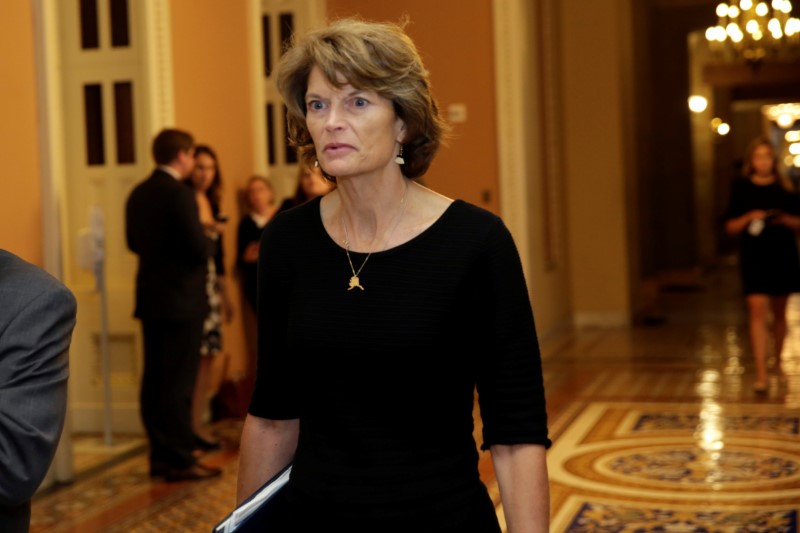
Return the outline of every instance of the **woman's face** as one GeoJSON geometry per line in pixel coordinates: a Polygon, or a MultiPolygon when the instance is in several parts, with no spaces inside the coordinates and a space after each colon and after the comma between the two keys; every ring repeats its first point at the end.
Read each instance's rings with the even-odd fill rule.
{"type": "Polygon", "coordinates": [[[772,147],[764,144],[756,147],[752,153],[751,164],[753,169],[753,173],[760,176],[769,176],[773,174],[774,154],[772,147]]]}
{"type": "Polygon", "coordinates": [[[200,153],[195,158],[195,165],[191,177],[193,187],[197,190],[204,192],[209,188],[214,178],[216,171],[216,163],[212,157],[206,153],[200,153]]]}
{"type": "Polygon", "coordinates": [[[310,168],[306,167],[300,179],[300,185],[309,200],[325,194],[331,190],[332,186],[331,182],[325,179],[318,167],[314,167],[310,168]]]}
{"type": "Polygon", "coordinates": [[[257,212],[264,212],[274,201],[274,191],[261,180],[253,180],[248,187],[247,195],[249,203],[252,209],[257,212]]]}
{"type": "Polygon", "coordinates": [[[329,83],[320,69],[315,66],[310,72],[306,96],[306,124],[314,143],[317,157],[322,167],[330,176],[343,177],[380,173],[396,164],[394,159],[399,149],[398,143],[402,142],[405,126],[402,120],[395,113],[392,102],[372,91],[357,89],[347,83],[338,89],[329,83]]]}

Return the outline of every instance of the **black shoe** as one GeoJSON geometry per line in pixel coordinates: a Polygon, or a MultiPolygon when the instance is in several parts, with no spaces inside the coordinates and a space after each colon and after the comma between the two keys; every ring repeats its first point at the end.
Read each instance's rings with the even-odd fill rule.
{"type": "Polygon", "coordinates": [[[151,477],[164,477],[171,469],[170,465],[163,463],[151,463],[149,473],[151,477]]]}
{"type": "Polygon", "coordinates": [[[220,476],[223,471],[219,468],[207,466],[197,463],[195,464],[184,468],[176,469],[171,469],[167,471],[164,477],[167,482],[191,481],[198,480],[202,480],[220,476]]]}
{"type": "Polygon", "coordinates": [[[194,439],[196,448],[206,451],[210,451],[217,450],[221,448],[221,443],[218,441],[209,441],[195,434],[194,439]]]}

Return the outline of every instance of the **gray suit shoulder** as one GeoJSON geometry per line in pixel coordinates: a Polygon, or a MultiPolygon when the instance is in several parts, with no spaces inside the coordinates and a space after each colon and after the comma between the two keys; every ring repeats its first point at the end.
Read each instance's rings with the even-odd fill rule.
{"type": "Polygon", "coordinates": [[[29,301],[45,294],[58,301],[63,301],[61,305],[67,309],[76,310],[78,304],[73,294],[63,283],[43,269],[5,250],[0,249],[0,293],[5,295],[3,299],[7,302],[23,299],[29,301]]]}

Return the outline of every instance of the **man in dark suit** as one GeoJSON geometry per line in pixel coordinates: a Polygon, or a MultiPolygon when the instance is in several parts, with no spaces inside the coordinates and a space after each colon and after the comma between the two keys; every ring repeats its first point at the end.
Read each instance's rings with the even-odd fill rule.
{"type": "Polygon", "coordinates": [[[136,286],[135,317],[141,320],[144,346],[144,370],[141,387],[141,416],[150,442],[150,472],[153,477],[164,476],[167,481],[197,480],[219,475],[221,470],[198,463],[192,452],[195,446],[195,437],[191,427],[191,402],[199,361],[204,317],[210,312],[206,291],[207,262],[215,247],[201,224],[193,191],[180,181],[192,172],[194,164],[194,141],[190,133],[175,129],[164,129],[153,139],[152,152],[157,168],[149,177],[133,189],[126,204],[126,231],[128,246],[139,258],[136,286]]]}
{"type": "Polygon", "coordinates": [[[63,429],[67,407],[68,353],[77,312],[76,300],[71,292],[60,282],[41,269],[4,250],[0,250],[0,530],[4,533],[23,533],[29,530],[31,506],[30,500],[44,478],[52,461],[63,429]]]}

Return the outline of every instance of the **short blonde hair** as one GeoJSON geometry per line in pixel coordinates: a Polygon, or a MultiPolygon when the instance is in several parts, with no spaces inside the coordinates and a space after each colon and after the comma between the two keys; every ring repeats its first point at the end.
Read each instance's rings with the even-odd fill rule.
{"type": "Polygon", "coordinates": [[[251,175],[247,181],[242,192],[244,204],[248,210],[254,209],[250,202],[250,188],[255,183],[262,183],[273,195],[273,205],[275,201],[274,197],[275,191],[272,182],[266,177],[262,175],[251,175]]]}
{"type": "Polygon", "coordinates": [[[430,90],[429,75],[413,42],[400,24],[371,22],[353,18],[338,19],[325,27],[310,32],[294,41],[292,47],[285,52],[276,70],[278,88],[288,109],[288,128],[290,141],[309,164],[313,164],[316,154],[305,120],[306,110],[305,98],[309,75],[313,67],[317,66],[333,86],[340,87],[346,83],[363,90],[370,90],[392,101],[396,114],[405,122],[406,134],[403,145],[403,157],[405,162],[401,167],[403,174],[410,178],[420,177],[427,171],[448,130],[430,90]],[[339,76],[346,80],[343,84],[339,76]]]}

